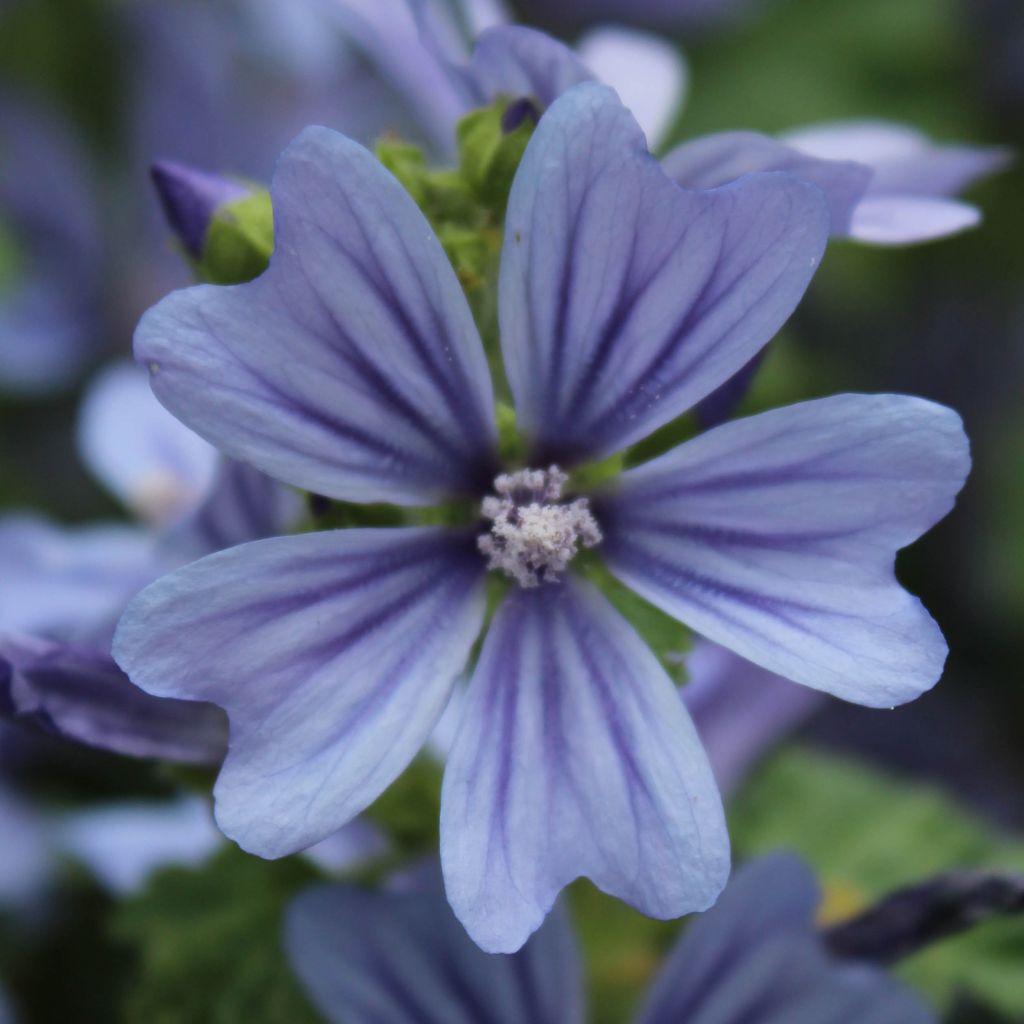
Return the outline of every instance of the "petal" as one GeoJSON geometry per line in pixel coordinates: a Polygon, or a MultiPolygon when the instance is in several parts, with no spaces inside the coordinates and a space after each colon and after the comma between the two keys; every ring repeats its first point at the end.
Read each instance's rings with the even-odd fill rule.
{"type": "Polygon", "coordinates": [[[216,450],[167,412],[153,396],[145,370],[129,363],[111,365],[92,381],[84,396],[78,423],[78,447],[83,459],[95,477],[130,510],[150,523],[161,524],[177,519],[195,507],[212,484],[218,462],[216,450]]]}
{"type": "Polygon", "coordinates": [[[769,171],[785,172],[821,189],[828,200],[832,234],[846,233],[853,209],[868,187],[872,177],[872,170],[863,164],[845,160],[819,159],[767,136],[752,132],[735,131],[703,136],[678,146],[662,159],[662,167],[672,179],[687,188],[707,189],[729,183],[749,173],[769,171]]]}
{"type": "Polygon", "coordinates": [[[0,632],[38,635],[52,639],[108,646],[113,626],[130,597],[162,572],[162,564],[155,555],[152,538],[142,530],[120,525],[92,525],[63,529],[35,516],[13,515],[0,521],[0,632]]]}
{"type": "Polygon", "coordinates": [[[816,711],[825,699],[821,693],[795,684],[760,667],[709,641],[699,641],[685,658],[688,681],[680,692],[706,750],[719,786],[724,795],[734,791],[753,763],[816,711]]]}
{"type": "Polygon", "coordinates": [[[17,720],[26,721],[70,740],[128,756],[158,758],[185,764],[220,764],[227,746],[227,727],[222,710],[208,703],[160,698],[148,694],[133,685],[105,651],[83,649],[33,638],[5,635],[0,640],[0,704],[17,720]]]}
{"type": "Polygon", "coordinates": [[[688,928],[667,957],[638,1018],[638,1024],[731,1024],[756,1019],[759,1024],[861,1024],[930,1024],[934,1019],[920,1002],[877,971],[834,964],[827,959],[811,924],[819,894],[812,874],[800,861],[788,854],[773,854],[748,864],[736,873],[717,904],[688,928]]]}
{"type": "Polygon", "coordinates": [[[236,287],[201,286],[174,293],[144,315],[136,334],[136,357],[149,365],[156,396],[179,418],[226,453],[288,483],[344,500],[428,504],[449,492],[470,490],[491,479],[495,432],[490,378],[472,316],[447,257],[413,200],[367,150],[329,129],[308,127],[282,155],[272,185],[277,243],[268,271],[256,281],[236,287]]]}
{"type": "Polygon", "coordinates": [[[194,558],[252,540],[261,539],[287,532],[299,519],[304,506],[298,495],[252,467],[229,459],[221,460],[216,478],[203,503],[187,518],[163,537],[164,546],[185,561],[187,556],[194,558]]]}
{"type": "Polygon", "coordinates": [[[952,196],[979,179],[1005,169],[1014,159],[1009,148],[962,145],[934,145],[919,131],[893,122],[863,122],[839,122],[808,127],[791,132],[784,137],[788,143],[803,152],[828,159],[855,160],[873,167],[875,173],[871,183],[871,194],[882,195],[952,196]]]}
{"type": "Polygon", "coordinates": [[[923,399],[894,395],[839,395],[727,423],[624,475],[613,498],[594,507],[606,537],[603,551],[612,571],[641,595],[712,640],[777,674],[864,705],[891,706],[916,697],[938,680],[947,651],[940,631],[918,601],[902,589],[892,573],[895,551],[916,539],[950,510],[969,469],[968,444],[956,413],[923,399]]]}
{"type": "Polygon", "coordinates": [[[558,100],[541,120],[518,171],[510,196],[500,278],[500,315],[504,358],[521,426],[534,440],[538,460],[567,462],[604,456],[638,439],[685,411],[742,367],[772,336],[794,308],[819,260],[826,241],[828,213],[820,191],[784,175],[753,176],[719,190],[692,193],[675,186],[647,152],[642,131],[608,88],[584,83],[558,100]]]}
{"type": "Polygon", "coordinates": [[[539,31],[521,26],[499,26],[485,31],[477,39],[469,69],[469,73],[485,103],[498,96],[534,97],[545,107],[550,106],[562,93],[581,82],[589,81],[593,76],[569,47],[539,31]]]}
{"type": "Polygon", "coordinates": [[[439,879],[411,892],[370,891],[348,886],[321,886],[302,893],[289,907],[285,928],[285,950],[309,997],[328,1021],[344,1024],[522,1024],[579,1024],[582,1020],[582,975],[574,940],[566,915],[556,911],[522,950],[513,956],[489,956],[474,945],[450,911],[439,879]]]}
{"type": "Polygon", "coordinates": [[[687,65],[679,49],[662,37],[635,30],[604,26],[590,31],[579,40],[576,47],[579,57],[596,79],[615,89],[623,103],[631,112],[643,130],[651,148],[655,148],[667,134],[685,99],[689,74],[687,65]]]}
{"type": "Polygon", "coordinates": [[[115,656],[134,681],[152,694],[213,701],[229,712],[230,749],[215,789],[218,825],[248,851],[272,858],[304,848],[337,830],[378,796],[418,752],[439,717],[481,625],[484,608],[481,559],[464,535],[436,528],[342,530],[257,541],[209,556],[154,583],[129,605],[115,637],[115,656]]]}
{"type": "Polygon", "coordinates": [[[848,235],[858,241],[878,245],[905,245],[949,236],[978,225],[981,217],[978,209],[965,203],[950,199],[900,195],[896,196],[870,196],[859,203],[854,211],[848,235]]]}
{"type": "Polygon", "coordinates": [[[441,850],[449,901],[474,940],[488,952],[515,951],[544,919],[560,889],[581,875],[650,916],[673,917],[710,905],[729,874],[728,841],[719,798],[705,754],[672,682],[640,638],[594,588],[580,580],[514,593],[502,605],[491,626],[468,694],[464,719],[447,763],[442,793],[441,850]]]}
{"type": "Polygon", "coordinates": [[[108,890],[119,895],[129,895],[141,889],[150,875],[159,868],[178,865],[198,866],[224,842],[212,820],[207,800],[197,797],[185,797],[171,803],[139,802],[106,805],[70,813],[60,818],[55,826],[56,840],[62,850],[86,865],[108,890]]]}

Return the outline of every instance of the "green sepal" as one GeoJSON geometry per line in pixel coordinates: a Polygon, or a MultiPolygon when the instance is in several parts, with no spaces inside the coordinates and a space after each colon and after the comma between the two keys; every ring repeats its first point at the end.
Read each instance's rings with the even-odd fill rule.
{"type": "Polygon", "coordinates": [[[503,126],[503,118],[510,101],[506,97],[488,106],[472,111],[460,120],[456,129],[460,166],[463,177],[483,204],[498,217],[503,217],[514,177],[535,127],[534,121],[527,116],[512,132],[506,132],[503,126]]]}
{"type": "Polygon", "coordinates": [[[274,244],[273,215],[270,194],[266,189],[256,189],[247,196],[221,205],[215,212],[207,229],[201,258],[196,265],[196,271],[205,282],[224,285],[244,283],[258,277],[267,268],[274,244]]]}

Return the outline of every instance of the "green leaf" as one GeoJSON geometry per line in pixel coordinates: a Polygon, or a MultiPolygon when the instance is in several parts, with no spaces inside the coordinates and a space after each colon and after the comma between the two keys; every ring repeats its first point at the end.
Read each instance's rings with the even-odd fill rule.
{"type": "Polygon", "coordinates": [[[202,257],[197,266],[198,273],[206,281],[217,284],[234,284],[247,282],[259,276],[267,267],[274,245],[273,217],[270,194],[266,189],[255,189],[251,194],[223,205],[215,212],[206,233],[202,257]]]}
{"type": "Polygon", "coordinates": [[[511,133],[505,130],[503,119],[509,104],[506,98],[488,106],[472,111],[459,121],[456,132],[458,142],[460,167],[464,178],[484,205],[500,218],[504,215],[513,179],[535,127],[534,119],[526,116],[511,133]]]}
{"type": "MultiPolygon", "coordinates": [[[[1024,842],[1001,836],[934,787],[895,778],[852,760],[797,747],[784,750],[764,764],[755,779],[741,792],[731,811],[731,834],[738,856],[748,857],[779,847],[795,849],[817,869],[826,891],[825,913],[833,916],[839,894],[846,915],[895,889],[948,869],[962,867],[1024,870],[1024,842]]],[[[1024,919],[992,921],[974,931],[940,943],[906,961],[899,973],[941,1007],[947,1007],[958,991],[971,992],[1000,1012],[1016,1017],[1024,1012],[1024,988],[1019,967],[1024,960],[1024,919]]]]}
{"type": "Polygon", "coordinates": [[[199,869],[172,868],[156,873],[143,892],[117,908],[111,929],[118,940],[135,947],[141,967],[128,989],[123,1019],[158,1024],[278,1024],[314,1024],[320,1020],[302,994],[281,949],[281,931],[284,908],[292,896],[319,877],[307,862],[296,857],[267,862],[230,847],[199,869]]]}

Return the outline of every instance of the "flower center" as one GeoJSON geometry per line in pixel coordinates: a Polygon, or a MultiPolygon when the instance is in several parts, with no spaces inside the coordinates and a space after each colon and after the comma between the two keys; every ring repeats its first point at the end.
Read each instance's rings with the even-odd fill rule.
{"type": "Polygon", "coordinates": [[[488,559],[488,569],[499,569],[525,589],[557,580],[577,552],[579,543],[588,548],[598,544],[603,537],[584,497],[565,503],[558,502],[568,477],[555,465],[546,470],[527,469],[500,475],[494,481],[494,494],[484,499],[481,510],[484,517],[492,522],[490,530],[478,538],[478,548],[488,559]]]}

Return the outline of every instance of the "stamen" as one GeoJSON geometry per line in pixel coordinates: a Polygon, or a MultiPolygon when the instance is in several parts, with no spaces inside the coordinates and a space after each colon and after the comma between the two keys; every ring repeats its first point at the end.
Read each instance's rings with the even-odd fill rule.
{"type": "Polygon", "coordinates": [[[560,505],[559,500],[568,476],[555,465],[546,470],[527,469],[498,476],[494,483],[495,494],[484,499],[481,509],[484,517],[492,521],[491,531],[478,537],[478,548],[488,559],[488,569],[499,569],[523,587],[530,588],[559,579],[577,552],[579,543],[588,548],[600,543],[602,536],[585,497],[560,505]]]}

